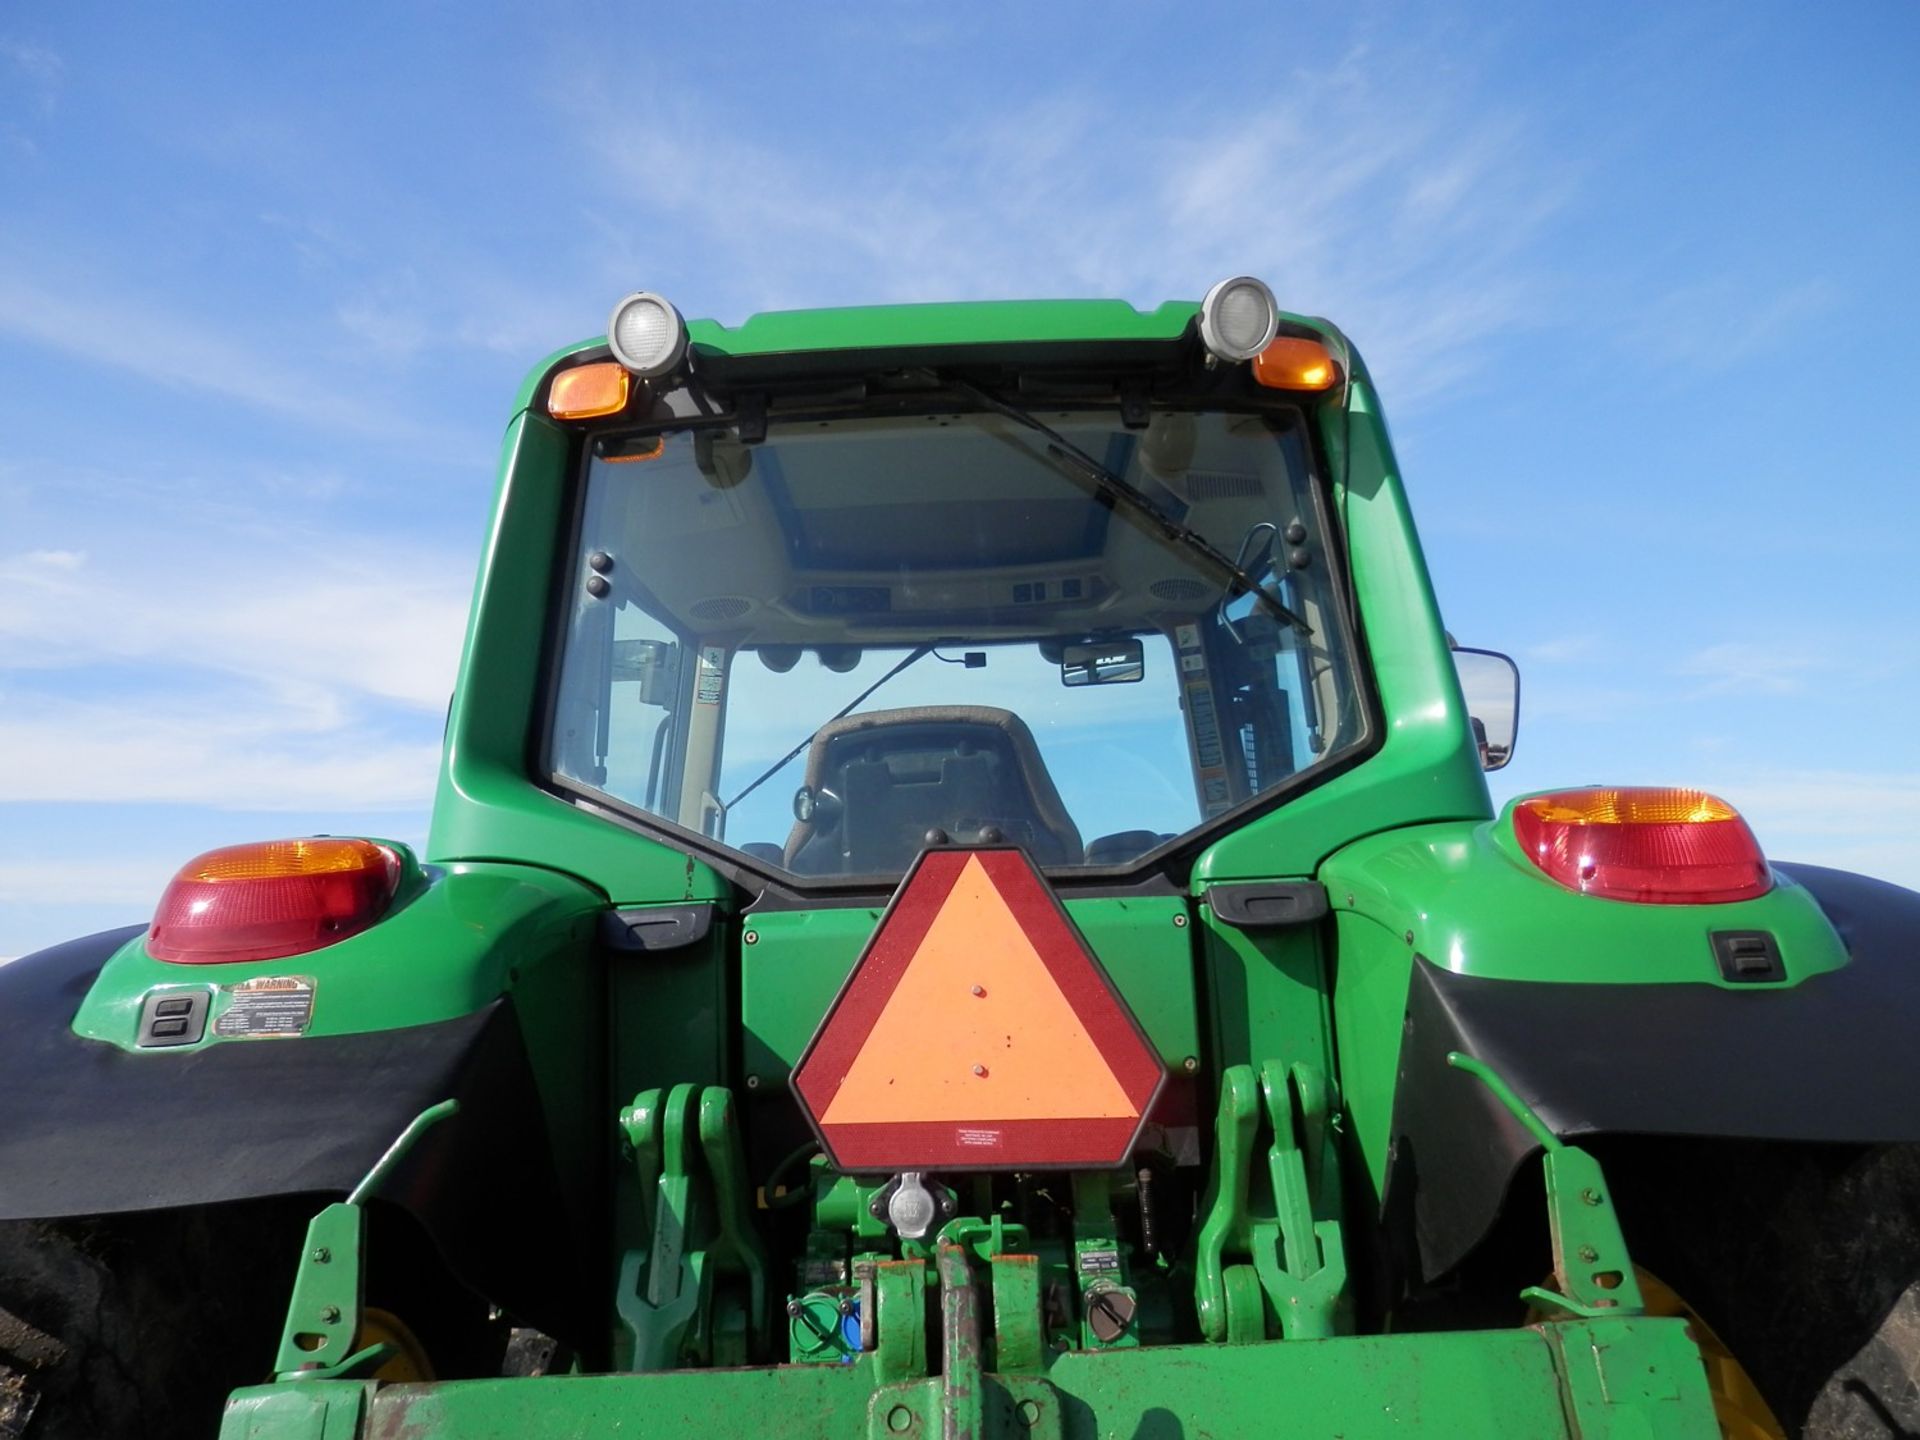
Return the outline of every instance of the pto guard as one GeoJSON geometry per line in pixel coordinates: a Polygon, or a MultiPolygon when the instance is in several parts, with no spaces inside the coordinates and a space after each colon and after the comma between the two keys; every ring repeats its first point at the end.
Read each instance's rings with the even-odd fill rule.
{"type": "Polygon", "coordinates": [[[516,1440],[633,1436],[710,1440],[718,1433],[816,1437],[1089,1437],[1097,1435],[1255,1435],[1272,1433],[1283,1414],[1287,1433],[1349,1437],[1465,1436],[1706,1437],[1717,1435],[1704,1373],[1683,1320],[1625,1317],[1557,1322],[1508,1331],[1440,1333],[1237,1346],[1187,1346],[1057,1354],[1033,1374],[987,1373],[950,1352],[947,1372],[939,1377],[889,1381],[875,1355],[846,1366],[811,1366],[381,1386],[371,1381],[300,1382],[241,1390],[229,1404],[221,1440],[516,1440]]]}

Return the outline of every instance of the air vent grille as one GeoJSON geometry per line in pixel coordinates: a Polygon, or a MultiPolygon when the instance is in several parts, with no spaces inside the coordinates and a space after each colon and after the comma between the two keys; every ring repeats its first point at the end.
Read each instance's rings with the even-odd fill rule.
{"type": "Polygon", "coordinates": [[[1193,470],[1184,477],[1184,487],[1190,500],[1196,502],[1211,500],[1260,497],[1264,492],[1260,480],[1253,475],[1193,470]]]}
{"type": "Polygon", "coordinates": [[[745,597],[723,596],[702,600],[690,606],[690,613],[694,618],[706,621],[725,621],[738,618],[752,608],[754,602],[745,597]]]}
{"type": "Polygon", "coordinates": [[[1196,580],[1179,578],[1169,578],[1153,582],[1148,588],[1156,598],[1174,602],[1190,602],[1204,599],[1208,593],[1208,587],[1196,580]]]}

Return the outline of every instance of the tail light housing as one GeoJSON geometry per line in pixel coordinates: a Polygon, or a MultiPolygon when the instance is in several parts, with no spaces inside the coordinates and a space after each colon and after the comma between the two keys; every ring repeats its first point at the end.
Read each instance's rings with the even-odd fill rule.
{"type": "Polygon", "coordinates": [[[201,854],[180,869],[164,892],[147,937],[147,949],[156,959],[183,964],[229,963],[288,957],[319,949],[367,929],[385,913],[397,891],[405,866],[399,849],[364,839],[317,837],[228,846],[201,854]]]}
{"type": "Polygon", "coordinates": [[[1734,808],[1713,795],[1691,789],[1622,787],[1581,789],[1536,796],[1515,803],[1512,820],[1515,839],[1530,861],[1555,881],[1580,893],[1640,903],[1672,904],[1729,902],[1757,897],[1771,889],[1771,872],[1752,832],[1734,808]]]}

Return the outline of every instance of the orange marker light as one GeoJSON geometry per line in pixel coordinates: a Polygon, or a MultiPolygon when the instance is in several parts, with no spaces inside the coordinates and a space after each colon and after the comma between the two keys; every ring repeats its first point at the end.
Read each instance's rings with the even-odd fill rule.
{"type": "Polygon", "coordinates": [[[551,417],[560,420],[577,420],[614,414],[625,408],[629,397],[631,376],[623,366],[613,361],[572,367],[557,374],[551,382],[547,407],[551,417]]]}
{"type": "Polygon", "coordinates": [[[1268,388],[1301,391],[1325,390],[1334,385],[1339,375],[1338,365],[1325,345],[1315,340],[1293,337],[1278,337],[1253,359],[1253,372],[1258,383],[1268,388]]]}

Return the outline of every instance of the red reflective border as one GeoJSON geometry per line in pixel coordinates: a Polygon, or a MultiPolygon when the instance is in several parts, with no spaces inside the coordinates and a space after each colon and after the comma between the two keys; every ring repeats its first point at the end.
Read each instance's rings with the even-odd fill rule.
{"type": "Polygon", "coordinates": [[[1036,1166],[1107,1168],[1125,1161],[1166,1074],[1155,1053],[1061,905],[1023,851],[1012,848],[991,850],[928,850],[906,875],[870,941],[793,1072],[791,1085],[830,1158],[843,1170],[1030,1168],[1036,1166]],[[970,859],[977,858],[1139,1115],[1126,1117],[824,1124],[818,1118],[825,1113],[970,859]]]}

